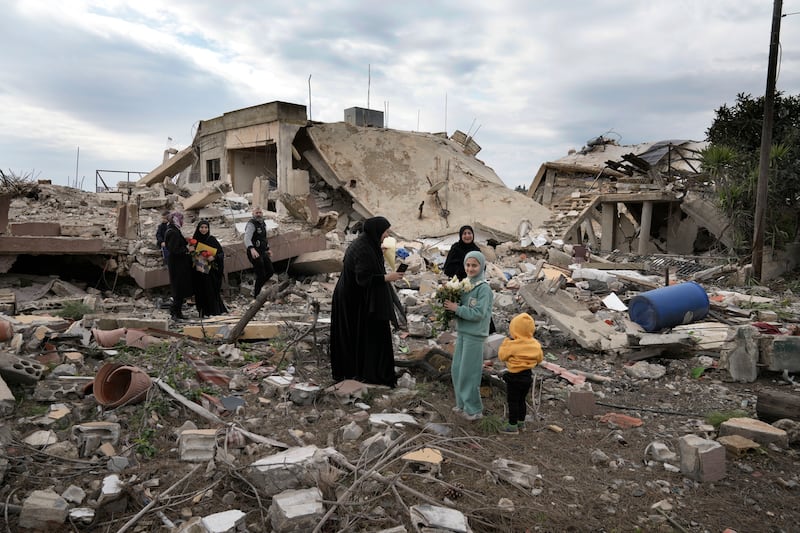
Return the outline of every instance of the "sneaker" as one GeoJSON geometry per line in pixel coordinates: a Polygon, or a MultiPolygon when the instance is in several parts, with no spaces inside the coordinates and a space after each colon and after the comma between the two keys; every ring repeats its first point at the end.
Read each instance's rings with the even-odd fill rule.
{"type": "Polygon", "coordinates": [[[455,406],[452,408],[452,412],[459,414],[463,413],[463,409],[461,407],[455,406]]]}
{"type": "Polygon", "coordinates": [[[467,414],[466,412],[462,412],[463,418],[469,421],[475,421],[480,419],[484,417],[483,416],[481,412],[479,412],[472,414],[467,414]]]}
{"type": "Polygon", "coordinates": [[[506,425],[498,430],[502,434],[517,434],[519,433],[519,429],[517,424],[506,424],[506,425]]]}

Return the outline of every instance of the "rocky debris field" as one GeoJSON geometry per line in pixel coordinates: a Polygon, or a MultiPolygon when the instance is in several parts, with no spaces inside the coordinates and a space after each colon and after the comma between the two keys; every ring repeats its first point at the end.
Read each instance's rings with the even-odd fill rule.
{"type": "MultiPolygon", "coordinates": [[[[407,307],[407,328],[395,334],[399,385],[394,390],[352,382],[332,383],[327,355],[327,311],[335,279],[292,280],[281,275],[269,300],[247,326],[265,338],[227,342],[223,334],[253,307],[245,277],[228,296],[232,317],[226,321],[168,323],[162,295],[118,288],[116,294],[93,292],[95,311],[80,318],[58,318],[42,297],[35,313],[8,317],[7,342],[0,358],[1,374],[8,386],[0,434],[0,519],[7,530],[86,531],[352,531],[560,531],[796,531],[800,513],[796,504],[800,482],[797,421],[787,420],[753,428],[740,421],[757,418],[760,394],[772,390],[797,398],[800,388],[791,374],[762,369],[754,381],[735,380],[723,364],[727,351],[700,344],[655,352],[588,350],[550,315],[537,313],[516,291],[514,282],[497,289],[495,320],[501,333],[516,312],[527,311],[534,316],[546,359],[536,370],[525,429],[512,435],[498,433],[506,415],[501,363],[487,353],[483,388],[485,418],[470,423],[455,413],[448,365],[454,337],[434,324],[429,280],[441,278],[418,269],[397,287],[407,307]],[[96,390],[98,373],[119,370],[113,384],[96,390]],[[146,375],[148,383],[134,391],[133,381],[146,375]],[[211,335],[189,335],[193,328],[211,335]]],[[[621,317],[596,305],[609,291],[595,283],[590,287],[560,286],[624,333],[621,317]]],[[[780,301],[780,315],[790,319],[775,326],[784,336],[793,322],[794,299],[787,280],[759,291],[780,301]]],[[[731,324],[744,314],[743,305],[718,306],[715,314],[731,324]]],[[[771,305],[759,305],[763,317],[771,305]]]]}

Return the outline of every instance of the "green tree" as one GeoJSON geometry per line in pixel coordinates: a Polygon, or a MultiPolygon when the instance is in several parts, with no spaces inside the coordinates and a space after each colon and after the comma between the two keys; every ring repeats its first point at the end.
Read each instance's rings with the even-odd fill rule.
{"type": "MultiPolygon", "coordinates": [[[[754,98],[750,94],[739,93],[733,106],[724,105],[715,111],[716,116],[706,135],[710,145],[701,155],[704,169],[708,172],[716,187],[719,206],[737,228],[744,252],[751,243],[758,174],[763,117],[764,97],[754,98]]],[[[786,96],[776,92],[774,107],[773,143],[770,155],[768,198],[766,229],[768,242],[779,247],[794,239],[798,232],[798,208],[800,204],[800,151],[797,146],[800,141],[800,96],[786,96]]]]}

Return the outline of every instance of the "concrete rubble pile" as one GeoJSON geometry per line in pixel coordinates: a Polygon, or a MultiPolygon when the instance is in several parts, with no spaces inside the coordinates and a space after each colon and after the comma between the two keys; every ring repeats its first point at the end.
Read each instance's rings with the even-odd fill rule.
{"type": "MultiPolygon", "coordinates": [[[[653,502],[634,520],[644,531],[676,523],[704,483],[709,489],[739,473],[753,473],[755,452],[796,463],[800,432],[800,327],[800,303],[790,289],[780,294],[746,283],[749,271],[727,259],[655,254],[644,241],[632,253],[593,253],[589,244],[566,241],[543,224],[551,213],[525,196],[510,213],[516,216],[536,204],[535,215],[479,223],[481,212],[452,214],[444,206],[444,185],[457,189],[458,181],[433,180],[413,192],[438,206],[434,213],[415,201],[399,206],[394,260],[408,264],[405,279],[394,284],[403,308],[402,329],[392,330],[399,387],[391,389],[350,381],[332,383],[327,356],[331,300],[346,247],[358,222],[385,204],[367,179],[355,186],[356,175],[376,169],[354,168],[332,157],[344,136],[355,148],[374,141],[372,132],[342,125],[313,125],[304,150],[282,150],[311,167],[301,172],[322,173],[308,195],[264,190],[257,178],[245,194],[221,185],[190,190],[170,180],[176,167],[192,164],[192,150],[176,152],[140,184],[120,183],[116,190],[90,194],[40,183],[37,196],[4,198],[2,285],[0,289],[0,415],[0,500],[16,526],[33,530],[88,529],[198,531],[319,531],[354,524],[383,532],[486,530],[487,522],[522,527],[514,519],[544,499],[555,501],[554,486],[571,486],[586,467],[608,481],[597,500],[609,517],[625,511],[631,496],[653,502]],[[497,350],[514,315],[524,311],[533,315],[546,358],[535,370],[526,439],[561,439],[562,449],[589,432],[592,448],[573,451],[585,456],[582,468],[556,470],[511,446],[493,448],[488,461],[472,427],[457,423],[439,395],[447,387],[455,337],[452,326],[436,323],[436,289],[447,280],[440,270],[459,223],[473,223],[487,262],[486,277],[495,294],[493,317],[497,330],[485,343],[482,393],[489,403],[504,386],[497,350]],[[183,323],[169,320],[165,271],[154,237],[162,209],[186,212],[185,234],[200,220],[207,220],[226,251],[226,315],[202,320],[191,310],[183,323]],[[251,300],[252,278],[241,239],[252,205],[270,206],[268,228],[278,273],[265,290],[268,303],[251,300]],[[22,273],[14,264],[47,256],[62,275],[22,273]],[[82,269],[96,268],[94,284],[68,271],[66,254],[83,258],[82,269]],[[647,389],[665,392],[659,404],[645,407],[647,389]],[[711,411],[737,414],[711,424],[703,415],[711,411]],[[395,508],[372,502],[388,494],[395,508]],[[649,305],[644,314],[633,311],[643,300],[649,305]],[[349,186],[359,189],[348,196],[340,190],[349,186]]],[[[797,469],[774,474],[779,490],[797,492],[800,481],[797,469]]],[[[451,171],[473,177],[487,171],[476,161],[459,159],[451,171]]],[[[480,178],[497,203],[514,202],[514,194],[480,178]]],[[[450,166],[428,153],[434,177],[449,176],[450,166]]],[[[543,170],[537,180],[555,185],[558,178],[543,170]]],[[[563,511],[579,517],[584,509],[575,502],[563,511]]],[[[435,142],[452,152],[452,142],[436,137],[435,142]]],[[[574,217],[575,228],[589,220],[574,217]]],[[[409,149],[405,137],[394,143],[409,149]]]]}
{"type": "MultiPolygon", "coordinates": [[[[15,441],[57,457],[74,457],[107,471],[88,486],[71,485],[14,495],[5,508],[18,511],[20,527],[37,528],[59,527],[67,522],[90,524],[109,513],[128,513],[150,500],[143,495],[167,492],[158,479],[141,479],[130,469],[140,458],[120,423],[132,413],[133,403],[116,410],[96,410],[98,394],[95,374],[104,359],[116,356],[122,347],[149,353],[157,346],[185,345],[199,359],[193,362],[199,381],[225,385],[213,393],[202,393],[196,403],[202,424],[188,422],[174,430],[177,447],[159,452],[173,455],[180,475],[197,475],[190,465],[207,463],[206,470],[228,464],[243,468],[250,483],[272,502],[266,515],[273,531],[307,531],[326,519],[333,497],[323,497],[318,480],[325,475],[339,477],[360,471],[348,450],[381,461],[401,455],[417,468],[439,472],[441,457],[424,452],[425,446],[407,444],[407,428],[427,426],[433,437],[448,428],[437,426],[436,412],[394,412],[395,399],[415,396],[417,379],[430,378],[424,363],[433,346],[446,355],[452,348],[453,336],[432,321],[435,290],[444,279],[438,271],[446,252],[424,240],[398,241],[398,260],[410,264],[406,279],[395,286],[406,310],[407,331],[396,331],[397,364],[408,369],[396,391],[388,391],[372,406],[360,398],[368,388],[354,381],[330,387],[299,379],[294,367],[327,363],[322,356],[335,273],[286,277],[293,288],[286,298],[257,313],[240,340],[263,345],[289,331],[315,329],[317,347],[303,339],[303,353],[282,369],[260,363],[240,365],[242,344],[224,341],[235,317],[170,325],[166,312],[141,288],[127,298],[60,280],[28,278],[32,286],[40,284],[37,300],[22,301],[0,318],[5,342],[0,358],[0,405],[8,417],[19,403],[5,382],[37,401],[45,412],[17,419],[14,429],[4,432],[2,472],[9,479],[15,441]],[[325,410],[343,424],[322,448],[305,443],[305,430],[295,429],[289,444],[266,433],[260,420],[245,421],[244,428],[230,418],[245,403],[236,391],[254,391],[269,410],[304,409],[308,420],[324,415],[312,407],[336,402],[325,410]],[[77,321],[51,315],[48,300],[81,302],[92,310],[77,321]],[[224,362],[219,369],[199,361],[211,352],[224,362]],[[309,302],[319,303],[319,316],[313,317],[309,302]]],[[[548,394],[563,397],[573,416],[600,415],[602,395],[591,388],[613,381],[665,380],[665,366],[643,359],[691,358],[707,372],[727,372],[733,381],[754,381],[761,372],[781,372],[789,382],[800,367],[800,343],[791,324],[800,309],[795,302],[717,287],[698,274],[711,301],[709,318],[650,334],[628,317],[625,305],[636,295],[663,285],[663,277],[592,255],[575,263],[575,247],[527,233],[518,240],[483,249],[490,261],[486,274],[495,293],[494,317],[499,332],[506,331],[511,316],[522,311],[532,312],[548,356],[536,373],[551,383],[548,394]],[[551,352],[562,346],[606,357],[593,372],[557,365],[551,352]],[[620,375],[617,360],[630,362],[620,375]]],[[[797,423],[783,422],[788,431],[748,418],[729,420],[718,429],[701,423],[687,427],[676,454],[655,440],[648,450],[650,468],[661,465],[701,482],[713,482],[725,477],[726,450],[762,446],[785,447],[796,441],[797,423]]],[[[247,529],[247,516],[230,496],[231,510],[199,516],[160,517],[183,531],[235,531],[247,529]]],[[[406,520],[454,531],[470,530],[466,516],[450,506],[429,504],[413,506],[406,520]]],[[[537,493],[543,480],[535,468],[509,459],[496,475],[537,493]]],[[[495,356],[500,334],[487,342],[487,380],[496,380],[501,367],[495,356]]],[[[635,417],[607,416],[610,427],[623,428],[637,424],[635,417]]],[[[231,316],[241,315],[250,302],[233,294],[231,316]]],[[[605,452],[592,453],[598,464],[615,463],[605,452]]],[[[374,483],[390,483],[376,466],[374,483]]],[[[144,373],[152,372],[156,365],[144,364],[144,373]]],[[[731,394],[719,384],[717,394],[731,394]]],[[[713,281],[724,279],[717,269],[713,281]]]]}

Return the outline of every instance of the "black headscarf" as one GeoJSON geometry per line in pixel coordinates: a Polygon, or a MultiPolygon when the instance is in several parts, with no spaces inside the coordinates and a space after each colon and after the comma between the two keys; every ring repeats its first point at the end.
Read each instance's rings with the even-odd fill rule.
{"type": "Polygon", "coordinates": [[[444,263],[443,270],[447,276],[456,276],[460,279],[465,279],[466,273],[463,264],[466,254],[472,251],[480,251],[480,249],[474,240],[474,229],[469,225],[464,225],[459,230],[459,241],[452,245],[444,263]],[[470,230],[473,234],[473,241],[469,243],[463,242],[463,235],[466,230],[470,230]]]}
{"type": "Polygon", "coordinates": [[[211,237],[210,225],[209,221],[205,220],[201,220],[197,225],[193,235],[193,238],[199,242],[209,245],[209,240],[211,237]],[[200,225],[207,225],[209,230],[204,236],[200,231],[200,225]]]}

